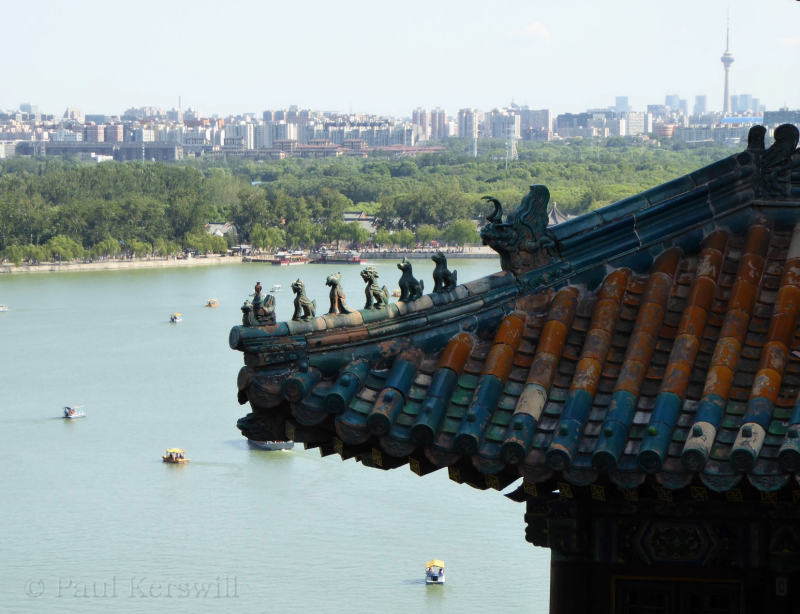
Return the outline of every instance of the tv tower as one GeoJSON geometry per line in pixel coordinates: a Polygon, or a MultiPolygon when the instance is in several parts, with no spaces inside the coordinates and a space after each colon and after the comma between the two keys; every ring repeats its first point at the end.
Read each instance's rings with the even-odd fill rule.
{"type": "Polygon", "coordinates": [[[729,72],[730,66],[734,61],[733,55],[729,50],[729,17],[726,32],[726,48],[724,53],[721,58],[721,62],[723,63],[725,73],[724,90],[723,115],[728,115],[731,111],[730,105],[729,82],[729,72]]]}

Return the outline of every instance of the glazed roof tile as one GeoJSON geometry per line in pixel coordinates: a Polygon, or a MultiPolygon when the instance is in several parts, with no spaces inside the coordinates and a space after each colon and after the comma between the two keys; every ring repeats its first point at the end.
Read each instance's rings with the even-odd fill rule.
{"type": "Polygon", "coordinates": [[[230,345],[246,354],[239,380],[240,402],[250,401],[254,412],[238,423],[247,436],[288,434],[301,442],[388,469],[409,462],[418,474],[448,466],[451,478],[476,485],[502,487],[521,475],[527,484],[555,480],[563,485],[586,486],[610,482],[622,489],[633,489],[651,476],[668,491],[703,485],[712,491],[727,492],[745,480],[763,493],[780,490],[800,471],[800,340],[797,333],[800,287],[800,163],[796,131],[782,132],[770,150],[753,141],[747,151],[605,208],[546,229],[547,189],[536,185],[517,210],[505,218],[497,209],[482,235],[500,254],[505,271],[441,292],[378,309],[263,326],[239,326],[231,330],[230,345]]]}

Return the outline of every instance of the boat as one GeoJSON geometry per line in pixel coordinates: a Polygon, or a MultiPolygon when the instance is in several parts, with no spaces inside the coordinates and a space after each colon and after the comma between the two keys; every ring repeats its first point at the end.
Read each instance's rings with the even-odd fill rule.
{"type": "Polygon", "coordinates": [[[206,303],[206,307],[213,308],[217,308],[219,304],[217,300],[213,298],[208,300],[206,303]]]}
{"type": "Polygon", "coordinates": [[[73,419],[82,418],[86,416],[85,412],[82,405],[69,405],[64,407],[63,411],[64,415],[63,414],[64,419],[73,419]]]}
{"type": "Polygon", "coordinates": [[[0,304],[0,312],[7,312],[8,310],[8,306],[4,304],[0,304]]]}
{"type": "Polygon", "coordinates": [[[248,445],[253,448],[266,451],[291,450],[294,446],[294,442],[290,440],[258,440],[248,439],[248,445]]]}
{"type": "Polygon", "coordinates": [[[425,578],[426,584],[445,584],[445,575],[444,570],[445,566],[444,561],[436,559],[426,562],[426,571],[425,578]]]}
{"type": "Polygon", "coordinates": [[[173,323],[177,323],[182,321],[182,314],[178,312],[177,312],[170,314],[170,322],[173,323]]]}
{"type": "Polygon", "coordinates": [[[269,292],[272,293],[278,292],[280,291],[282,287],[281,284],[274,284],[271,288],[269,292]]]}
{"type": "Polygon", "coordinates": [[[401,291],[399,288],[395,288],[391,293],[392,297],[400,297],[401,295],[401,291]]]}
{"type": "Polygon", "coordinates": [[[162,461],[166,463],[173,464],[182,464],[189,463],[189,459],[185,457],[185,452],[183,449],[175,448],[171,448],[166,450],[165,454],[162,457],[162,461]]]}
{"type": "Polygon", "coordinates": [[[287,266],[290,265],[298,265],[305,264],[311,261],[311,260],[305,252],[299,251],[293,251],[291,252],[279,252],[275,253],[271,261],[275,265],[287,266]]]}
{"type": "Polygon", "coordinates": [[[359,252],[350,250],[352,251],[321,251],[316,254],[313,260],[313,263],[325,264],[364,264],[368,261],[360,256],[359,252]]]}

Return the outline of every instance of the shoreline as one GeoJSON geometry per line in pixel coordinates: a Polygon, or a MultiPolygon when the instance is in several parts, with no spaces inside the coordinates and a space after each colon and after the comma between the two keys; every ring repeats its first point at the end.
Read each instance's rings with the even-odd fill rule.
{"type": "Polygon", "coordinates": [[[80,262],[58,263],[47,263],[35,265],[24,264],[18,266],[11,264],[0,264],[0,276],[8,275],[54,273],[67,273],[115,270],[207,266],[224,264],[241,263],[241,256],[223,256],[213,255],[194,258],[181,259],[173,258],[162,258],[119,260],[108,260],[90,263],[80,262]]]}
{"type": "MultiPolygon", "coordinates": [[[[8,263],[0,263],[0,277],[6,275],[89,272],[94,271],[205,266],[240,263],[244,262],[243,256],[230,256],[210,255],[185,259],[165,258],[110,260],[95,262],[46,263],[37,265],[23,264],[18,266],[8,263]]],[[[430,258],[437,250],[375,250],[360,252],[365,259],[383,260],[394,259],[419,259],[430,258]]],[[[442,251],[448,259],[469,258],[495,258],[499,255],[488,247],[466,248],[461,251],[442,251]]]]}

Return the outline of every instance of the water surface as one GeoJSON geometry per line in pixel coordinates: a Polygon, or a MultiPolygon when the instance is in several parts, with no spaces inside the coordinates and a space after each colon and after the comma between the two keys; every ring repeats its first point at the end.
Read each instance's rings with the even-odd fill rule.
{"type": "MultiPolygon", "coordinates": [[[[0,458],[5,469],[0,477],[3,573],[0,577],[0,612],[37,612],[270,611],[349,612],[548,612],[549,553],[524,542],[524,507],[493,491],[481,492],[449,480],[444,470],[419,478],[406,467],[385,472],[297,446],[290,453],[249,450],[234,423],[249,410],[236,402],[236,378],[243,356],[227,347],[228,330],[241,321],[240,306],[258,280],[266,289],[279,283],[278,318],[292,316],[291,280],[302,276],[321,313],[327,311],[326,275],[341,270],[349,304],[363,307],[363,286],[356,265],[273,267],[251,263],[208,267],[0,277],[0,302],[10,306],[0,317],[0,458]],[[448,565],[446,586],[424,586],[424,561],[441,557],[448,565]],[[167,466],[159,459],[165,447],[184,447],[192,462],[186,466],[167,466]],[[59,418],[64,404],[84,404],[88,417],[70,422],[59,418]],[[185,320],[176,326],[167,322],[170,312],[182,311],[185,320]],[[220,301],[217,310],[203,307],[212,296],[220,301]]],[[[461,283],[498,270],[497,260],[451,260],[461,283]]],[[[390,291],[400,274],[391,261],[375,263],[390,291]]],[[[414,261],[414,273],[432,285],[433,262],[414,261]]]]}

